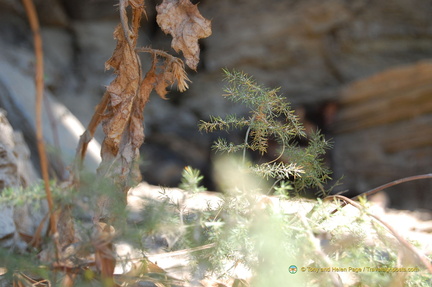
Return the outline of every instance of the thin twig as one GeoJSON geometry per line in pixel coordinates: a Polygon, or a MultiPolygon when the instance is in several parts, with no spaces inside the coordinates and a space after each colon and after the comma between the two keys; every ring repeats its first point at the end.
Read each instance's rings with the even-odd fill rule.
{"type": "Polygon", "coordinates": [[[119,2],[120,18],[122,27],[126,41],[127,41],[130,48],[133,49],[134,46],[132,42],[131,37],[132,32],[131,31],[128,23],[129,21],[128,20],[126,8],[129,4],[129,1],[125,0],[120,0],[119,2]]]}
{"type": "MultiPolygon", "coordinates": [[[[42,121],[42,108],[44,88],[44,73],[43,58],[42,39],[40,33],[40,29],[38,17],[32,0],[22,0],[27,14],[34,39],[34,46],[36,61],[35,86],[36,86],[36,103],[35,107],[36,121],[36,130],[37,146],[40,157],[41,172],[44,182],[48,205],[50,213],[50,232],[54,239],[54,242],[56,246],[56,253],[58,250],[58,243],[56,239],[57,235],[57,223],[53,200],[49,182],[48,164],[43,136],[42,121]]],[[[58,256],[57,252],[55,256],[58,256]]]]}
{"type": "Polygon", "coordinates": [[[373,189],[366,192],[360,194],[352,198],[352,200],[356,200],[357,199],[361,196],[369,196],[374,194],[380,191],[393,186],[406,182],[423,179],[428,179],[432,178],[432,173],[428,173],[430,174],[425,174],[407,177],[396,180],[373,189]]]}
{"type": "MultiPolygon", "coordinates": [[[[416,180],[425,179],[432,179],[432,173],[428,173],[430,174],[425,174],[407,177],[396,180],[385,184],[378,187],[362,193],[350,199],[352,200],[356,200],[360,197],[362,196],[366,196],[366,197],[377,193],[378,192],[390,187],[403,183],[416,180]]],[[[342,202],[340,208],[341,208],[347,205],[347,203],[346,202],[342,202]]],[[[335,209],[330,213],[332,214],[336,213],[339,209],[335,209]]],[[[335,197],[333,196],[329,196],[325,198],[327,199],[335,197]]]]}
{"type": "Polygon", "coordinates": [[[166,58],[174,61],[177,60],[177,61],[181,59],[179,59],[162,50],[150,48],[148,47],[142,47],[138,48],[135,48],[135,51],[138,52],[142,52],[146,53],[155,54],[158,56],[166,58]]]}
{"type": "MultiPolygon", "coordinates": [[[[34,4],[31,0],[22,0],[28,17],[34,40],[35,60],[36,69],[35,74],[36,104],[35,102],[36,131],[37,147],[40,159],[41,172],[44,183],[50,217],[50,234],[51,234],[54,246],[55,261],[58,262],[59,258],[60,246],[58,238],[56,213],[54,211],[54,205],[49,181],[48,164],[43,136],[42,121],[42,109],[44,90],[44,66],[43,57],[42,40],[40,32],[40,27],[38,18],[34,4]]],[[[56,273],[54,273],[54,283],[56,280],[56,273]]]]}
{"type": "MultiPolygon", "coordinates": [[[[401,236],[398,233],[394,228],[385,222],[380,218],[377,216],[366,211],[367,214],[372,217],[386,227],[393,235],[397,240],[409,250],[414,253],[421,262],[428,270],[432,275],[432,266],[428,259],[421,253],[411,244],[401,236]]],[[[360,210],[364,210],[364,208],[359,204],[353,200],[343,196],[339,195],[333,195],[335,196],[331,196],[331,198],[335,198],[341,200],[346,203],[345,204],[345,205],[349,204],[355,207],[360,210]]]]}
{"type": "Polygon", "coordinates": [[[109,101],[109,93],[106,91],[103,97],[97,107],[89,123],[85,132],[81,136],[78,145],[76,153],[75,162],[75,168],[74,172],[76,173],[75,176],[78,176],[78,172],[82,167],[88,145],[93,138],[97,128],[102,119],[102,116],[106,109],[109,101]]]}
{"type": "MultiPolygon", "coordinates": [[[[242,160],[242,164],[245,165],[246,159],[246,152],[248,141],[249,136],[251,129],[251,127],[249,126],[246,132],[244,142],[245,144],[243,149],[242,160]]],[[[253,122],[253,118],[251,121],[251,125],[253,122]]]]}

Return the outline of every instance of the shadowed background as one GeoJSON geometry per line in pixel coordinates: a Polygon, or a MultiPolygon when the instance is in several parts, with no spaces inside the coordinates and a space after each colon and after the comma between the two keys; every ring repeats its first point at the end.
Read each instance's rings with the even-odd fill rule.
{"type": "MultiPolygon", "coordinates": [[[[352,1],[334,0],[213,1],[203,0],[198,5],[203,16],[212,20],[213,35],[201,41],[201,62],[197,72],[188,71],[192,82],[187,93],[170,92],[168,102],[153,96],[145,111],[145,143],[142,148],[142,171],[144,180],[154,184],[177,186],[183,166],[190,165],[203,171],[209,188],[213,188],[211,177],[211,142],[217,135],[199,134],[197,127],[198,121],[208,119],[209,115],[246,114],[245,108],[223,100],[222,68],[242,70],[256,78],[259,83],[272,87],[281,87],[281,91],[294,106],[308,128],[320,128],[334,141],[334,149],[329,153],[328,163],[335,172],[334,178],[344,177],[338,191],[361,192],[399,178],[432,171],[432,20],[432,3],[427,0],[352,1]]],[[[100,0],[35,0],[42,26],[45,54],[45,78],[48,91],[56,101],[65,105],[86,127],[105,88],[113,78],[111,71],[104,71],[104,62],[110,57],[115,45],[112,33],[119,21],[116,1],[100,0]]],[[[34,65],[32,38],[21,1],[0,0],[0,101],[15,129],[22,129],[31,145],[31,130],[16,112],[25,109],[24,105],[9,104],[13,87],[23,86],[23,78],[31,84],[34,65]]],[[[390,189],[390,202],[395,207],[413,209],[431,207],[432,181],[425,180],[406,184],[390,189]]],[[[140,45],[163,49],[174,53],[170,47],[170,39],[157,27],[154,8],[158,1],[146,1],[148,21],[143,21],[140,45]]],[[[97,136],[99,142],[104,136],[99,130],[97,136]]],[[[230,137],[244,137],[231,132],[230,137]]],[[[30,85],[28,96],[33,96],[30,85]]],[[[143,57],[143,63],[150,62],[143,57]]]]}

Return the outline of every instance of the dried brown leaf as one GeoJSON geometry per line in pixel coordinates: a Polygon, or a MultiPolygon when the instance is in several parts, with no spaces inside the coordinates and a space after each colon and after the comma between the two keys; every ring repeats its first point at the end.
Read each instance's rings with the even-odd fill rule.
{"type": "Polygon", "coordinates": [[[211,21],[203,17],[199,12],[197,6],[192,4],[189,0],[164,0],[161,4],[156,7],[158,13],[157,18],[157,23],[166,34],[170,34],[173,38],[171,45],[176,52],[182,51],[186,60],[186,64],[192,69],[196,70],[199,60],[199,56],[200,50],[198,42],[199,39],[207,37],[211,35],[211,21]]]}
{"type": "Polygon", "coordinates": [[[117,76],[110,84],[107,88],[110,98],[107,110],[108,115],[108,120],[104,122],[104,131],[106,135],[105,143],[110,148],[113,155],[117,155],[118,149],[122,134],[128,123],[132,108],[133,100],[139,87],[140,81],[140,65],[136,54],[129,46],[123,35],[121,24],[115,30],[114,35],[118,42],[117,46],[111,58],[106,63],[106,68],[112,67],[117,76]]]}
{"type": "Polygon", "coordinates": [[[143,49],[135,50],[136,40],[129,35],[136,35],[139,23],[136,19],[140,19],[139,13],[143,13],[143,2],[138,0],[132,1],[120,0],[120,6],[122,23],[117,26],[114,32],[114,36],[117,41],[117,45],[112,56],[106,63],[106,69],[112,68],[117,76],[107,88],[108,99],[102,123],[105,136],[102,146],[102,162],[98,170],[99,174],[110,177],[125,190],[130,186],[130,180],[137,181],[141,179],[138,168],[139,148],[144,141],[143,124],[143,111],[152,91],[154,90],[164,99],[167,87],[177,82],[179,90],[183,91],[188,87],[187,83],[188,79],[185,71],[183,62],[179,59],[160,51],[149,49],[145,51],[153,54],[152,66],[143,79],[141,75],[141,64],[137,52],[143,49]],[[130,5],[132,9],[132,27],[129,27],[126,9],[130,5]],[[158,59],[162,55],[163,60],[158,59]]]}
{"type": "MultiPolygon", "coordinates": [[[[113,69],[116,77],[107,88],[103,102],[105,106],[100,109],[103,129],[105,135],[101,152],[102,161],[98,169],[98,174],[106,178],[111,178],[114,184],[122,190],[125,194],[131,185],[141,180],[141,176],[138,165],[139,149],[144,140],[143,111],[152,91],[156,91],[160,97],[165,98],[168,87],[177,83],[178,90],[183,91],[187,89],[189,80],[184,69],[183,61],[164,52],[147,48],[135,48],[137,42],[139,22],[144,11],[144,0],[120,0],[120,8],[121,22],[114,31],[114,37],[118,42],[112,56],[105,64],[106,69],[113,69]],[[137,52],[150,52],[153,56],[152,65],[149,71],[142,78],[141,65],[137,52]],[[130,19],[126,10],[128,6],[132,11],[130,19]]],[[[98,220],[104,218],[113,223],[110,219],[115,218],[109,212],[114,203],[111,198],[107,199],[100,197],[94,219],[98,220]]],[[[180,7],[188,13],[190,21],[200,22],[206,20],[200,16],[195,5],[181,1],[180,7]]],[[[184,26],[189,30],[198,30],[195,23],[184,26]]],[[[195,42],[203,35],[195,33],[195,42]]],[[[192,52],[183,50],[185,56],[192,52]]],[[[196,46],[198,52],[200,47],[196,46]]]]}
{"type": "Polygon", "coordinates": [[[129,44],[125,37],[123,27],[120,23],[114,31],[114,36],[117,40],[117,46],[112,56],[106,63],[106,68],[113,68],[117,76],[110,84],[107,88],[109,99],[104,116],[103,127],[105,134],[105,138],[102,145],[102,161],[99,172],[109,177],[108,172],[116,175],[115,181],[123,185],[131,174],[137,174],[137,172],[132,170],[137,167],[134,163],[139,153],[138,148],[142,143],[144,138],[143,134],[142,113],[145,101],[139,97],[139,92],[141,85],[141,67],[139,59],[133,48],[129,44]],[[113,164],[116,160],[120,157],[119,165],[113,167],[113,164]]]}
{"type": "Polygon", "coordinates": [[[184,68],[184,62],[180,59],[169,54],[163,51],[149,48],[140,48],[136,51],[151,53],[153,56],[152,67],[155,78],[156,76],[156,81],[153,87],[158,94],[161,98],[166,99],[165,96],[167,93],[167,87],[173,85],[177,82],[177,87],[180,92],[186,91],[189,87],[187,82],[191,82],[184,68]],[[162,58],[162,64],[158,59],[162,58]]]}
{"type": "Polygon", "coordinates": [[[189,87],[187,83],[187,82],[191,82],[190,81],[184,68],[184,64],[183,63],[180,59],[176,58],[176,60],[172,62],[172,66],[171,68],[173,76],[173,78],[177,81],[178,85],[178,89],[181,93],[182,92],[186,91],[189,87]]]}
{"type": "Polygon", "coordinates": [[[177,82],[178,88],[180,92],[185,91],[188,87],[187,81],[190,81],[187,76],[186,71],[185,73],[183,62],[179,59],[174,57],[170,57],[165,60],[160,73],[157,74],[157,79],[156,83],[155,90],[161,98],[166,99],[165,95],[167,94],[167,87],[172,85],[177,82]]]}

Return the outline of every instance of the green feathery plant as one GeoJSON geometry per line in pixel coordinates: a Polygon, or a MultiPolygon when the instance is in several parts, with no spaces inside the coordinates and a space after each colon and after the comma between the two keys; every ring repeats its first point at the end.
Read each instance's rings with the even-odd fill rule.
{"type": "MultiPolygon", "coordinates": [[[[219,207],[210,206],[205,210],[186,210],[186,197],[173,200],[163,189],[160,194],[161,201],[149,200],[134,220],[130,219],[116,240],[127,243],[143,253],[161,249],[157,241],[166,238],[167,251],[189,249],[188,265],[192,281],[201,279],[203,275],[220,278],[229,277],[235,280],[231,286],[286,286],[288,281],[290,286],[378,286],[432,286],[432,276],[404,246],[396,240],[394,235],[376,221],[368,211],[368,202],[362,199],[357,209],[340,208],[334,215],[331,211],[341,204],[323,200],[311,200],[286,197],[293,189],[298,191],[311,187],[318,187],[321,191],[329,173],[320,159],[328,144],[318,132],[312,136],[307,147],[302,148],[295,144],[295,138],[306,136],[301,125],[284,99],[277,94],[277,90],[269,90],[257,85],[251,78],[242,73],[226,71],[228,83],[227,97],[247,104],[252,109],[249,117],[212,118],[210,122],[201,122],[201,129],[209,131],[246,128],[245,141],[239,144],[229,143],[221,139],[215,144],[216,150],[228,152],[228,156],[217,160],[215,166],[216,180],[224,193],[219,207]],[[268,153],[268,139],[279,141],[282,151],[271,161],[254,165],[247,162],[246,154],[248,150],[268,153]],[[258,178],[256,174],[276,180],[270,188],[269,183],[258,178]],[[269,197],[262,193],[270,189],[279,197],[269,197]],[[390,272],[396,267],[407,268],[408,272],[390,272]],[[233,152],[240,152],[242,156],[238,161],[233,152]]],[[[95,245],[87,227],[85,215],[93,208],[85,204],[87,196],[90,203],[95,190],[110,190],[106,183],[93,180],[91,176],[81,176],[82,180],[86,180],[86,187],[71,193],[62,192],[62,188],[52,183],[53,194],[57,206],[70,206],[76,215],[75,223],[83,242],[73,245],[78,249],[69,257],[79,263],[82,254],[91,254],[95,245]]],[[[26,272],[49,279],[53,282],[60,281],[49,262],[40,262],[36,248],[22,254],[0,248],[0,286],[7,286],[17,276],[24,276],[26,272]]],[[[0,195],[0,205],[20,206],[44,199],[43,186],[39,184],[25,189],[5,189],[0,195]]],[[[200,184],[203,178],[199,171],[187,166],[183,173],[181,187],[191,193],[197,193],[205,190],[200,184]]],[[[78,275],[74,286],[101,286],[91,268],[82,271],[77,269],[78,275]]],[[[145,280],[149,278],[158,286],[171,286],[164,278],[150,276],[159,275],[144,271],[135,278],[127,276],[127,280],[145,280]]],[[[124,266],[132,265],[132,259],[120,263],[124,266]]],[[[122,217],[127,215],[123,212],[118,212],[122,217]]]]}
{"type": "Polygon", "coordinates": [[[271,178],[275,180],[274,188],[280,182],[290,182],[297,193],[309,188],[318,188],[320,193],[324,195],[327,193],[323,185],[330,177],[330,171],[324,166],[322,157],[330,146],[329,142],[325,140],[324,136],[317,131],[310,136],[308,146],[304,148],[299,146],[295,139],[307,137],[304,128],[284,97],[278,94],[279,89],[270,89],[257,84],[251,77],[242,72],[224,70],[228,84],[225,90],[225,97],[234,102],[240,102],[246,105],[251,111],[248,117],[239,117],[235,115],[229,115],[224,118],[211,116],[209,121],[201,121],[199,127],[201,131],[212,132],[218,130],[246,129],[243,143],[227,142],[227,139],[220,138],[214,143],[213,147],[216,151],[230,153],[242,152],[242,159],[245,164],[247,150],[257,151],[262,155],[269,153],[269,140],[275,140],[281,147],[280,154],[270,161],[251,165],[250,170],[266,179],[271,178]]]}
{"type": "Polygon", "coordinates": [[[200,184],[204,177],[200,174],[200,171],[189,166],[188,166],[186,167],[185,167],[182,173],[181,183],[180,183],[179,187],[187,191],[194,193],[195,193],[207,190],[202,186],[200,184]]]}
{"type": "MultiPolygon", "coordinates": [[[[310,135],[308,147],[300,147],[295,140],[299,137],[307,137],[302,126],[286,101],[274,90],[264,88],[243,73],[225,71],[228,84],[226,97],[233,101],[245,103],[251,111],[248,117],[228,116],[224,118],[211,117],[209,122],[201,122],[200,129],[210,132],[217,130],[246,129],[244,143],[233,143],[219,138],[213,148],[231,155],[217,160],[215,167],[216,180],[224,193],[224,203],[216,213],[201,214],[199,224],[206,235],[205,242],[216,245],[207,256],[210,270],[220,276],[241,278],[238,269],[248,270],[251,278],[250,286],[285,286],[288,279],[292,286],[341,286],[342,282],[336,272],[340,266],[345,273],[350,270],[359,286],[392,286],[392,282],[399,279],[391,273],[367,271],[373,268],[400,266],[397,260],[398,246],[390,234],[380,226],[375,224],[366,212],[368,206],[362,206],[360,212],[342,210],[335,216],[330,216],[329,212],[335,205],[327,201],[310,201],[297,198],[286,199],[293,188],[296,193],[307,188],[318,188],[321,192],[325,191],[323,186],[331,172],[323,166],[322,157],[329,144],[318,132],[310,135]],[[246,154],[248,150],[257,151],[262,154],[268,153],[268,140],[276,140],[281,146],[280,154],[268,162],[253,164],[247,162],[246,154]],[[286,210],[285,202],[293,207],[308,206],[308,212],[286,210]],[[275,182],[268,188],[268,182],[258,180],[254,173],[266,178],[273,178],[275,182]],[[265,196],[262,192],[269,189],[278,195],[278,199],[265,196]],[[299,268],[297,275],[289,274],[292,266],[299,268]],[[320,240],[316,234],[329,236],[330,241],[320,240]],[[242,153],[241,159],[237,160],[233,153],[242,153]],[[365,243],[374,241],[374,245],[365,243]]],[[[422,282],[421,286],[430,283],[430,277],[414,265],[418,273],[406,274],[399,278],[410,287],[422,282]]],[[[404,261],[402,266],[413,267],[412,262],[404,261]]]]}

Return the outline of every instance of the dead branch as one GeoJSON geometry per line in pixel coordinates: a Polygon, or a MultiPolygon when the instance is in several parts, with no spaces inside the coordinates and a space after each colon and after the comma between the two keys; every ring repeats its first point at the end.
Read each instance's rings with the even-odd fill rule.
{"type": "Polygon", "coordinates": [[[426,174],[413,176],[403,178],[390,182],[368,191],[360,194],[352,198],[352,200],[356,200],[357,199],[361,196],[369,196],[374,194],[380,191],[393,186],[403,183],[416,180],[424,179],[428,179],[432,178],[432,173],[428,173],[430,174],[426,174]]]}
{"type": "Polygon", "coordinates": [[[78,172],[82,167],[88,145],[93,138],[97,128],[100,123],[102,119],[102,116],[106,109],[109,101],[109,95],[106,91],[101,101],[98,105],[89,123],[85,132],[81,136],[78,145],[74,164],[74,168],[75,176],[78,176],[78,172]]]}
{"type": "MultiPolygon", "coordinates": [[[[427,260],[426,256],[421,253],[410,243],[406,240],[400,235],[398,233],[394,228],[385,222],[379,217],[366,211],[367,214],[372,217],[386,227],[400,243],[413,253],[414,253],[419,260],[428,270],[432,275],[432,266],[428,258],[427,260]]],[[[359,204],[353,200],[343,196],[339,195],[331,196],[331,198],[335,199],[339,199],[345,203],[345,205],[349,204],[353,206],[362,211],[364,211],[364,208],[359,204]]]]}
{"type": "Polygon", "coordinates": [[[35,107],[36,119],[36,131],[37,145],[40,157],[41,172],[44,183],[50,214],[50,232],[53,237],[56,248],[56,256],[58,261],[58,253],[57,226],[57,222],[49,181],[48,164],[43,136],[42,123],[42,108],[44,89],[44,71],[43,58],[42,39],[40,33],[40,27],[38,18],[34,4],[31,0],[23,0],[23,4],[25,8],[29,21],[31,29],[33,33],[36,62],[35,82],[36,90],[36,103],[35,107]]]}
{"type": "MultiPolygon", "coordinates": [[[[377,193],[387,188],[403,183],[416,180],[425,179],[431,179],[432,177],[432,173],[420,175],[402,178],[385,184],[371,190],[362,193],[350,199],[353,200],[357,200],[359,197],[364,196],[366,197],[377,193]]],[[[340,208],[342,208],[348,204],[346,202],[342,202],[340,208]]],[[[335,209],[330,213],[332,214],[336,213],[339,209],[335,209]]],[[[333,196],[327,196],[326,199],[335,197],[333,196]]]]}

